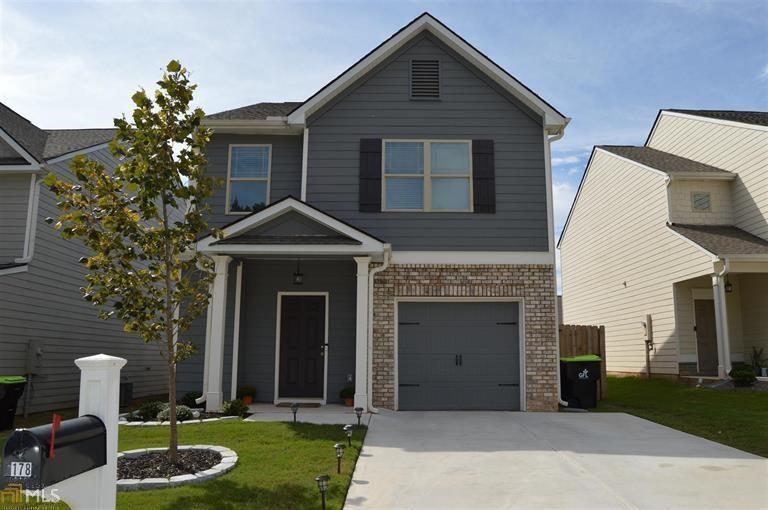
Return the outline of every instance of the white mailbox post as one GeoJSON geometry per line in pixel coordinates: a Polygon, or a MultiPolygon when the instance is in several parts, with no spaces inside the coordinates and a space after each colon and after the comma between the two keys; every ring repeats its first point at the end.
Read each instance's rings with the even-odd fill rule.
{"type": "Polygon", "coordinates": [[[81,370],[79,405],[79,416],[94,415],[102,420],[106,429],[106,465],[58,483],[48,488],[57,490],[56,494],[74,510],[110,510],[116,507],[117,456],[120,372],[128,360],[103,354],[76,359],[75,363],[81,370]]]}

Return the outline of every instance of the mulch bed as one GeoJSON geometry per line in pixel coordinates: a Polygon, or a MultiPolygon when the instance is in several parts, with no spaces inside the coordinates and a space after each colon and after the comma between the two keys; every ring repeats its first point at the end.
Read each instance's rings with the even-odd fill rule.
{"type": "Polygon", "coordinates": [[[222,458],[220,453],[210,450],[198,450],[187,449],[178,451],[178,461],[175,465],[169,461],[165,452],[150,452],[134,458],[122,457],[118,459],[117,471],[118,479],[167,478],[174,476],[197,473],[209,469],[220,462],[222,458]]]}

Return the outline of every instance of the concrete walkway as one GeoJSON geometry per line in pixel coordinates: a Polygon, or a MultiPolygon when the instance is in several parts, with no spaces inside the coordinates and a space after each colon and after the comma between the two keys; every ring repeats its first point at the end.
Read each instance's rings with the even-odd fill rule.
{"type": "MultiPolygon", "coordinates": [[[[357,424],[357,418],[352,408],[341,405],[330,404],[317,407],[300,407],[296,417],[297,421],[319,424],[357,424]]],[[[249,410],[252,414],[244,420],[247,421],[280,421],[289,422],[293,420],[293,414],[290,407],[280,406],[276,406],[272,404],[260,403],[256,403],[249,406],[249,410]]],[[[371,414],[365,413],[361,418],[361,424],[368,424],[371,414]]]]}
{"type": "Polygon", "coordinates": [[[707,508],[768,509],[768,460],[625,414],[579,413],[445,412],[384,412],[373,417],[363,450],[355,471],[345,507],[349,509],[441,509],[578,508],[591,509],[642,508],[707,508]]]}

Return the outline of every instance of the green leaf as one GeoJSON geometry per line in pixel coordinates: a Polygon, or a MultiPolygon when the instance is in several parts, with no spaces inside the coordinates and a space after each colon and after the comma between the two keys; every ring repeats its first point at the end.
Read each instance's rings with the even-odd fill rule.
{"type": "Polygon", "coordinates": [[[175,73],[180,71],[181,67],[180,62],[174,59],[169,62],[167,66],[167,71],[170,72],[175,73]]]}

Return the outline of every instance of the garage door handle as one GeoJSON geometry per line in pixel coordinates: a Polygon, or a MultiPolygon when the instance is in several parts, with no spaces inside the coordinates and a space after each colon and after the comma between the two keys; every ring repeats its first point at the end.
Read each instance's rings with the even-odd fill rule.
{"type": "Polygon", "coordinates": [[[399,387],[419,387],[420,385],[421,384],[407,383],[401,383],[400,382],[399,387]]]}
{"type": "Polygon", "coordinates": [[[399,322],[398,324],[402,326],[403,325],[420,325],[420,322],[399,322]]]}
{"type": "Polygon", "coordinates": [[[517,322],[497,322],[496,325],[517,325],[517,322]]]}
{"type": "Polygon", "coordinates": [[[460,354],[459,357],[459,366],[463,366],[463,355],[460,354]]]}
{"type": "Polygon", "coordinates": [[[517,387],[520,385],[516,383],[499,383],[498,386],[501,387],[517,387]]]}

